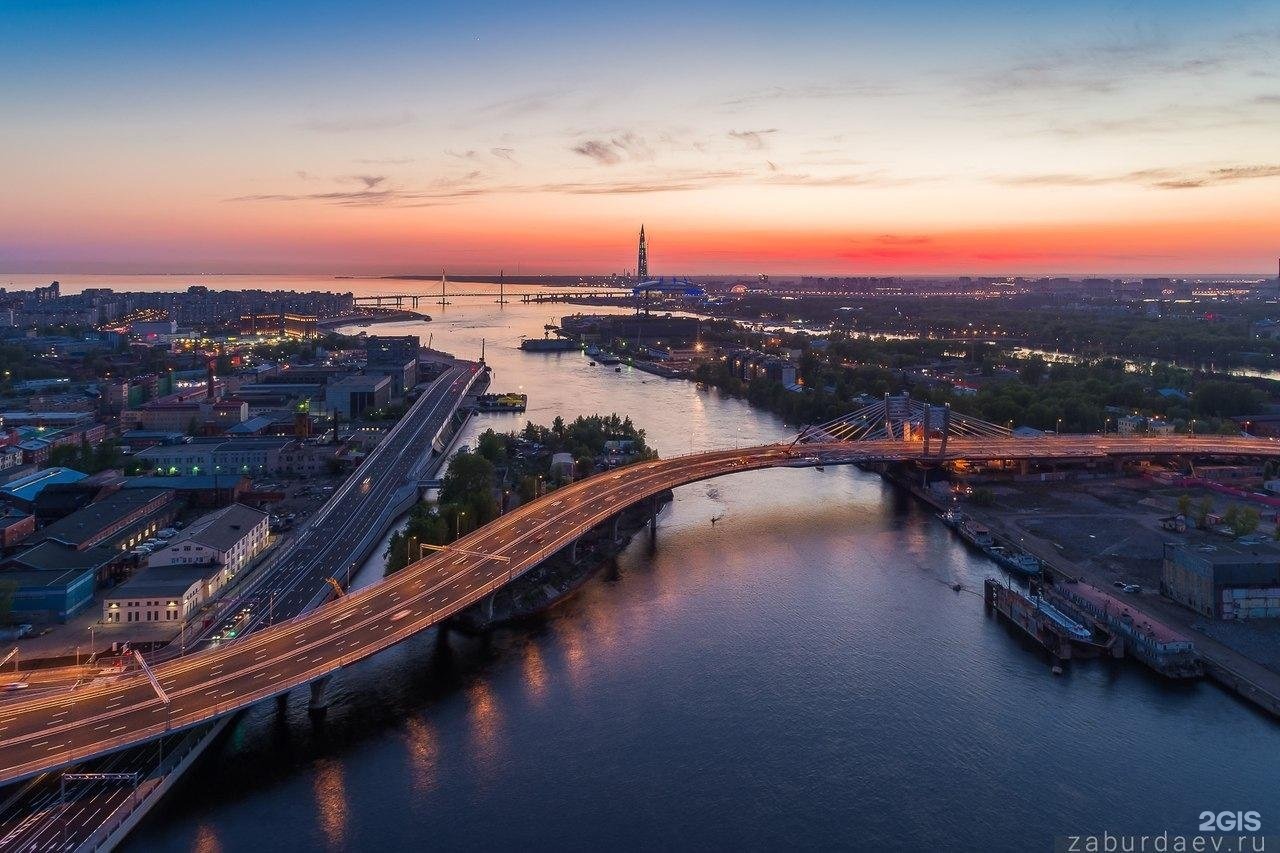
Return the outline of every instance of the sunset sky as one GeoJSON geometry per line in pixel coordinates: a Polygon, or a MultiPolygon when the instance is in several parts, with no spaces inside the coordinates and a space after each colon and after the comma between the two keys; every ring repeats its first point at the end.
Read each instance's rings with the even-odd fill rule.
{"type": "Polygon", "coordinates": [[[634,267],[634,234],[643,221],[650,236],[652,269],[659,273],[1270,273],[1280,252],[1280,4],[1273,2],[886,2],[302,3],[18,2],[0,7],[0,272],[438,272],[609,272],[634,267]]]}

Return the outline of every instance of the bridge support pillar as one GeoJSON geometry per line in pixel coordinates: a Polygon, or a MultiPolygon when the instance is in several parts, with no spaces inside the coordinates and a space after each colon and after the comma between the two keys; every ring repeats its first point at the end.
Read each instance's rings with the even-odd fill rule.
{"type": "Polygon", "coordinates": [[[287,710],[288,702],[288,693],[287,692],[276,695],[276,703],[278,711],[283,714],[287,710]]]}
{"type": "Polygon", "coordinates": [[[310,700],[308,706],[308,711],[312,713],[323,713],[327,707],[327,701],[325,697],[325,691],[331,678],[329,674],[311,682],[309,686],[310,688],[310,700]]]}
{"type": "Polygon", "coordinates": [[[1027,460],[1022,460],[1019,464],[1019,471],[1021,475],[1026,475],[1030,473],[1030,462],[1027,460]]]}
{"type": "Polygon", "coordinates": [[[570,562],[575,565],[578,561],[578,549],[579,539],[574,539],[570,547],[570,562]]]}
{"type": "Polygon", "coordinates": [[[621,514],[618,514],[613,517],[611,525],[611,541],[616,545],[619,541],[619,526],[621,514]]]}

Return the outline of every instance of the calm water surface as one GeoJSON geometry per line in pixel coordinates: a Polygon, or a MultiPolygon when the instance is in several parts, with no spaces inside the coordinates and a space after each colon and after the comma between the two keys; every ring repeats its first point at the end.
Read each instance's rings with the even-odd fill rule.
{"type": "MultiPolygon", "coordinates": [[[[656,544],[641,535],[609,570],[534,627],[496,632],[490,642],[454,637],[442,648],[431,632],[340,674],[330,688],[331,706],[322,725],[312,725],[299,690],[283,715],[269,702],[242,716],[226,740],[129,842],[128,850],[274,850],[779,848],[1048,850],[1054,836],[1103,831],[1192,832],[1201,809],[1260,810],[1266,830],[1280,825],[1280,728],[1207,684],[1171,688],[1134,666],[1086,662],[1054,678],[1045,659],[983,613],[980,597],[948,588],[957,579],[976,591],[993,566],[967,552],[928,511],[866,474],[850,469],[748,473],[682,488],[661,518],[656,544]]],[[[633,416],[663,455],[781,439],[795,429],[734,399],[638,372],[590,367],[580,354],[532,355],[514,349],[521,335],[537,335],[558,308],[472,302],[431,308],[435,322],[377,327],[383,333],[413,331],[462,356],[476,357],[484,337],[496,389],[528,392],[531,420],[612,411],[633,416]]],[[[485,416],[470,425],[467,441],[484,427],[518,428],[523,416],[485,416]]]]}

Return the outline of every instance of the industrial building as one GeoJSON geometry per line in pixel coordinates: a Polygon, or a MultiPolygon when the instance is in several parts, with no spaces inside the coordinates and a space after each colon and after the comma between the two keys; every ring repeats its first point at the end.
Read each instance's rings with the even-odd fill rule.
{"type": "Polygon", "coordinates": [[[358,418],[367,411],[385,406],[390,400],[391,379],[387,376],[374,374],[350,376],[330,383],[326,390],[325,408],[337,412],[347,420],[358,418]]]}
{"type": "Polygon", "coordinates": [[[111,623],[172,622],[183,621],[199,608],[216,598],[239,571],[251,563],[268,543],[268,515],[241,504],[234,504],[203,517],[148,557],[148,567],[129,580],[105,594],[102,599],[103,622],[111,623]]]}
{"type": "Polygon", "coordinates": [[[1280,549],[1255,538],[1196,545],[1167,545],[1162,566],[1161,589],[1163,594],[1205,616],[1226,620],[1243,620],[1265,618],[1280,618],[1280,549]]]}

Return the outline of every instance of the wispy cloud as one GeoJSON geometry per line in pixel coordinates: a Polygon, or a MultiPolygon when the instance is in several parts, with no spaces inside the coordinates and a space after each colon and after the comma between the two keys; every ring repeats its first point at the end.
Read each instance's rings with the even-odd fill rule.
{"type": "Polygon", "coordinates": [[[390,129],[408,125],[416,122],[416,116],[410,112],[404,112],[400,114],[326,119],[314,119],[302,122],[298,126],[304,130],[325,133],[344,133],[390,129]]]}
{"type": "Polygon", "coordinates": [[[508,120],[549,111],[564,105],[565,100],[573,95],[573,89],[557,89],[553,88],[534,91],[512,97],[486,103],[473,109],[462,123],[464,125],[487,121],[508,120]]]}
{"type": "Polygon", "coordinates": [[[608,143],[597,140],[588,140],[572,147],[574,152],[605,165],[614,165],[621,162],[622,158],[621,154],[608,143]]]}
{"type": "Polygon", "coordinates": [[[357,182],[364,184],[366,190],[371,190],[386,181],[386,176],[382,175],[373,175],[364,174],[350,176],[344,179],[357,182]]]}
{"type": "Polygon", "coordinates": [[[571,150],[602,165],[617,165],[625,160],[640,161],[653,160],[654,151],[645,138],[629,131],[607,140],[590,139],[572,146],[571,150]]]}
{"type": "Polygon", "coordinates": [[[1280,177],[1280,165],[1263,164],[1259,165],[1238,165],[1204,169],[1153,168],[1113,174],[1052,173],[998,177],[995,182],[1013,186],[1074,186],[1079,187],[1122,184],[1133,184],[1159,189],[1190,189],[1248,180],[1280,177]]]}
{"type": "Polygon", "coordinates": [[[601,182],[555,183],[526,188],[520,191],[553,192],[580,195],[622,195],[646,193],[681,192],[703,189],[738,181],[750,176],[749,172],[737,170],[716,170],[699,172],[693,171],[670,173],[659,178],[624,180],[601,182]]]}
{"type": "Polygon", "coordinates": [[[515,150],[511,148],[501,147],[495,147],[490,149],[490,154],[499,159],[514,163],[515,150]]]}
{"type": "Polygon", "coordinates": [[[764,183],[788,186],[833,187],[870,186],[884,187],[893,186],[902,186],[933,179],[922,176],[912,177],[893,177],[882,172],[850,173],[830,175],[820,175],[805,173],[786,173],[778,172],[764,176],[760,180],[764,183]]]}
{"type": "Polygon", "coordinates": [[[401,158],[372,158],[358,159],[354,161],[357,165],[406,165],[414,162],[414,158],[403,157],[401,158]]]}
{"type": "Polygon", "coordinates": [[[575,195],[623,195],[693,191],[754,179],[754,173],[744,170],[679,170],[660,175],[600,181],[560,182],[536,184],[487,184],[483,173],[477,170],[460,175],[441,179],[419,188],[401,188],[386,185],[384,176],[350,176],[377,179],[372,183],[365,181],[364,189],[303,193],[274,193],[246,195],[225,199],[229,202],[310,202],[352,207],[415,207],[445,204],[483,195],[549,193],[575,195]]]}
{"type": "Polygon", "coordinates": [[[778,132],[777,127],[759,130],[745,130],[741,131],[731,130],[727,134],[729,138],[742,142],[749,150],[763,150],[766,146],[766,138],[778,132]]]}
{"type": "Polygon", "coordinates": [[[827,100],[889,97],[903,94],[905,90],[899,87],[881,84],[852,82],[840,84],[818,84],[787,86],[773,86],[736,96],[721,102],[722,106],[734,108],[739,107],[749,107],[781,101],[816,100],[827,100]]]}

